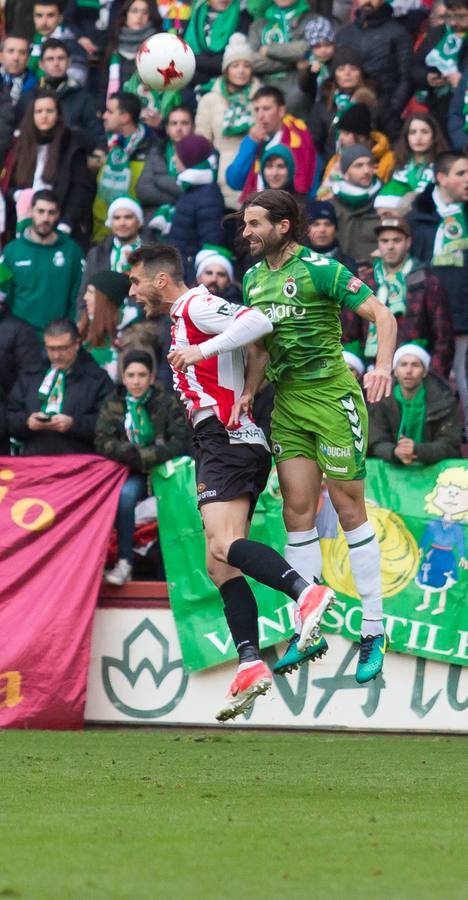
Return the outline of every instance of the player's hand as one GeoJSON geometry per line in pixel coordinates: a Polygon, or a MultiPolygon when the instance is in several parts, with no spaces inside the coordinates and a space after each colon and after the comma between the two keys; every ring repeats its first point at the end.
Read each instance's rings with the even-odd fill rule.
{"type": "Polygon", "coordinates": [[[248,413],[251,409],[254,398],[251,393],[246,392],[233,404],[229,421],[228,420],[227,429],[236,427],[239,423],[242,413],[248,413]]]}
{"type": "Polygon", "coordinates": [[[167,358],[171,366],[182,372],[186,372],[188,367],[197,363],[204,359],[202,354],[198,345],[192,345],[192,346],[176,348],[168,354],[167,358]]]}
{"type": "Polygon", "coordinates": [[[368,403],[373,403],[378,402],[383,399],[390,396],[392,389],[392,380],[391,371],[376,367],[364,375],[363,383],[368,403]]]}

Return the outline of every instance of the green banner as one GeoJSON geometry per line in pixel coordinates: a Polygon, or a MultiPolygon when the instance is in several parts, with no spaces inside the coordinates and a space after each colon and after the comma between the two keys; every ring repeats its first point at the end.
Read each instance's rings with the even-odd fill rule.
{"type": "MultiPolygon", "coordinates": [[[[455,460],[428,467],[405,468],[376,460],[367,460],[366,501],[369,518],[374,526],[381,547],[384,612],[392,650],[458,665],[468,665],[468,462],[455,460]]],[[[206,575],[202,522],[196,506],[194,462],[185,456],[153,470],[153,488],[158,501],[159,532],[169,588],[169,594],[186,668],[191,672],[234,659],[236,655],[224,616],[221,597],[206,575]]],[[[347,545],[326,491],[322,497],[318,522],[323,558],[323,577],[337,593],[337,603],[322,619],[323,630],[358,641],[361,618],[361,606],[351,573],[347,545]]],[[[293,631],[293,602],[284,595],[251,581],[258,603],[261,647],[266,647],[288,638],[293,631]]],[[[260,499],[252,522],[251,538],[265,542],[282,553],[286,541],[277,473],[273,469],[266,489],[260,499]]]]}

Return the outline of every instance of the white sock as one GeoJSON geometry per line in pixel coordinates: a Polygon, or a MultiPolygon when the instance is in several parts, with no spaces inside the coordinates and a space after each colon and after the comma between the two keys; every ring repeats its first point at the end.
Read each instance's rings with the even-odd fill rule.
{"type": "MultiPolygon", "coordinates": [[[[286,560],[298,573],[304,579],[311,584],[320,580],[322,571],[322,557],[317,528],[315,526],[313,529],[302,532],[287,532],[287,539],[288,541],[285,547],[284,554],[286,560]]],[[[301,625],[300,619],[296,616],[296,633],[300,633],[301,625]]]]}
{"type": "Polygon", "coordinates": [[[361,598],[363,610],[363,618],[360,632],[365,636],[382,634],[384,630],[382,615],[382,594],[380,564],[380,548],[373,528],[368,520],[359,527],[344,533],[349,548],[350,564],[356,586],[361,598]]]}

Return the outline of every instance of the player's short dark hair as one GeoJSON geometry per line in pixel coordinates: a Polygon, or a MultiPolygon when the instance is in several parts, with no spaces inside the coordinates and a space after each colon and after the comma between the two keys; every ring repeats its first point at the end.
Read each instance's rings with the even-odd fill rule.
{"type": "Polygon", "coordinates": [[[44,188],[35,192],[33,195],[31,206],[33,208],[38,202],[42,201],[52,203],[59,209],[60,205],[58,197],[53,190],[44,188]]]}
{"type": "Polygon", "coordinates": [[[177,248],[171,245],[143,245],[136,250],[128,255],[128,262],[131,267],[141,264],[154,273],[163,271],[167,273],[176,283],[180,284],[184,278],[184,270],[182,258],[177,248]]]}
{"type": "Polygon", "coordinates": [[[57,38],[50,37],[52,38],[47,38],[45,42],[41,46],[40,58],[42,59],[46,51],[50,49],[60,49],[65,52],[66,56],[70,59],[70,53],[65,43],[57,38]]]}
{"type": "Polygon", "coordinates": [[[134,350],[128,352],[124,357],[122,363],[122,369],[123,373],[132,363],[138,363],[146,367],[149,372],[153,372],[153,360],[150,354],[147,352],[139,350],[134,350]]]}
{"type": "Polygon", "coordinates": [[[275,101],[278,106],[282,106],[286,105],[286,101],[285,96],[282,90],[277,87],[273,85],[264,85],[255,92],[252,98],[252,102],[256,102],[256,101],[265,97],[272,97],[275,101]]]}
{"type": "Polygon", "coordinates": [[[140,99],[134,94],[127,91],[117,91],[112,94],[110,98],[111,99],[117,100],[119,110],[128,114],[131,118],[134,124],[137,125],[140,117],[142,107],[140,99]]]}
{"type": "Polygon", "coordinates": [[[307,230],[307,224],[305,214],[290,192],[279,189],[266,189],[250,195],[244,203],[243,210],[252,206],[259,206],[266,210],[268,219],[271,223],[276,224],[287,218],[290,223],[290,230],[285,237],[285,242],[293,241],[300,243],[304,241],[307,230]]]}
{"type": "Polygon", "coordinates": [[[61,318],[56,318],[50,321],[46,326],[44,330],[44,336],[55,337],[65,335],[69,335],[72,340],[76,341],[80,339],[79,331],[77,325],[71,320],[63,317],[61,318]]]}
{"type": "Polygon", "coordinates": [[[463,153],[461,153],[454,151],[446,151],[437,155],[434,162],[434,175],[436,176],[441,173],[447,175],[454,163],[461,159],[465,160],[466,158],[463,153]]]}

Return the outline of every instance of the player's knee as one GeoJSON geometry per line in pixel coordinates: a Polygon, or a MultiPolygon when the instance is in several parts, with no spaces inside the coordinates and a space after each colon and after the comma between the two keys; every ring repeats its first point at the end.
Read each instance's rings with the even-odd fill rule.
{"type": "Polygon", "coordinates": [[[217,562],[220,563],[227,563],[227,555],[233,539],[225,539],[223,536],[217,535],[209,539],[208,544],[209,553],[213,560],[213,564],[217,562]]]}

